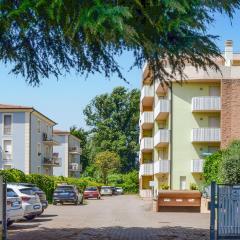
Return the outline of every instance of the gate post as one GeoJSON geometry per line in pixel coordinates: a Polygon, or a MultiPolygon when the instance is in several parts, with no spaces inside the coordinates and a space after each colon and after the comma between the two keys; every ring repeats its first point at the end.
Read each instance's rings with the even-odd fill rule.
{"type": "Polygon", "coordinates": [[[216,187],[216,182],[212,182],[211,185],[211,194],[210,211],[210,240],[215,240],[215,203],[216,187]]]}

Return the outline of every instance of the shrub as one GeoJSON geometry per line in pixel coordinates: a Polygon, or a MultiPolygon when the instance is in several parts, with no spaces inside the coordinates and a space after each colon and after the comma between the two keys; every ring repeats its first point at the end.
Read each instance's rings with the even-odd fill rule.
{"type": "Polygon", "coordinates": [[[0,175],[1,175],[5,178],[7,182],[26,182],[26,175],[21,171],[17,169],[10,169],[8,170],[2,170],[0,171],[0,175]]]}
{"type": "Polygon", "coordinates": [[[238,140],[239,141],[234,141],[229,145],[227,149],[223,151],[222,157],[222,161],[220,165],[219,177],[223,183],[228,184],[239,184],[240,182],[240,141],[238,140]]]}
{"type": "Polygon", "coordinates": [[[219,151],[207,157],[206,158],[204,162],[203,174],[205,181],[206,185],[210,185],[212,181],[216,181],[214,182],[220,183],[221,181],[219,176],[220,164],[222,160],[222,151],[219,151]]]}
{"type": "Polygon", "coordinates": [[[199,189],[196,183],[190,183],[190,190],[199,190],[199,189]]]}
{"type": "Polygon", "coordinates": [[[169,187],[166,183],[162,183],[160,186],[160,189],[163,190],[168,190],[169,188],[169,187]]]}

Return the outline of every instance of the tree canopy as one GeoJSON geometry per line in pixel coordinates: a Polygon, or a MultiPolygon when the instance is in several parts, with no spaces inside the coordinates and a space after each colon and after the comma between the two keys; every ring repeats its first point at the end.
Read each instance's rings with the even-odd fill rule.
{"type": "Polygon", "coordinates": [[[118,155],[116,153],[108,151],[103,151],[105,152],[100,152],[96,155],[94,164],[99,172],[104,184],[106,184],[108,179],[108,175],[113,172],[118,170],[120,166],[120,159],[118,155]]]}
{"type": "Polygon", "coordinates": [[[213,14],[217,12],[225,13],[231,18],[240,5],[240,0],[135,0],[131,1],[121,0],[38,0],[1,0],[0,5],[0,60],[12,67],[12,73],[20,74],[31,84],[39,84],[41,78],[47,78],[52,74],[57,77],[61,74],[74,69],[81,74],[87,74],[99,72],[104,73],[106,77],[110,77],[112,73],[117,73],[120,78],[125,79],[117,62],[115,56],[120,54],[125,50],[133,51],[134,57],[133,66],[141,67],[145,61],[149,62],[150,69],[153,70],[154,76],[166,81],[172,79],[177,73],[184,77],[183,71],[185,64],[189,63],[198,68],[206,68],[206,64],[218,70],[218,68],[212,57],[220,57],[220,51],[213,40],[217,37],[207,34],[207,25],[212,24],[214,20],[213,14]],[[168,60],[172,71],[166,72],[164,59],[168,60]]]}
{"type": "Polygon", "coordinates": [[[99,152],[106,151],[106,150],[117,153],[120,157],[121,161],[121,171],[125,172],[130,170],[136,168],[136,161],[138,148],[139,126],[138,127],[139,119],[139,105],[140,91],[135,89],[129,91],[123,87],[117,87],[109,94],[104,94],[97,96],[88,104],[84,110],[84,114],[86,118],[86,122],[91,130],[91,147],[92,156],[95,156],[99,152]]]}

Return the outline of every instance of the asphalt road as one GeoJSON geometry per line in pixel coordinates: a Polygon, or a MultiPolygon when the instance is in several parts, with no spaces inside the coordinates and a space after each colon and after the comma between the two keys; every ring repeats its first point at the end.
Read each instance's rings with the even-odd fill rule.
{"type": "Polygon", "coordinates": [[[134,195],[125,195],[121,196],[106,197],[101,200],[88,200],[85,205],[77,206],[70,205],[58,206],[49,206],[44,215],[30,222],[22,222],[14,224],[9,230],[9,240],[87,240],[153,240],[205,240],[209,239],[209,214],[187,213],[156,213],[151,210],[152,206],[150,201],[143,200],[134,195]]]}

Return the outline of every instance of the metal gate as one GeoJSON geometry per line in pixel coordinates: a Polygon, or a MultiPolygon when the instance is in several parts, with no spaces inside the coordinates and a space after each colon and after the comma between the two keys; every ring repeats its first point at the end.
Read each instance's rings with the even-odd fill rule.
{"type": "Polygon", "coordinates": [[[211,224],[210,228],[211,234],[211,240],[215,239],[215,208],[217,208],[217,235],[217,239],[240,239],[240,185],[217,185],[217,187],[215,183],[212,183],[211,192],[211,224]],[[216,190],[216,195],[215,193],[216,190]]]}

